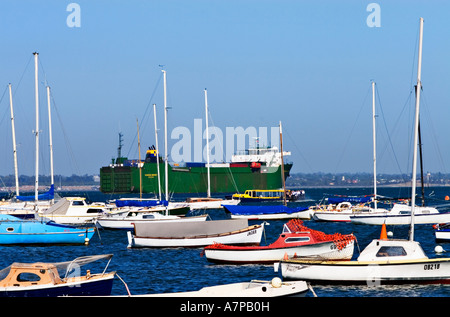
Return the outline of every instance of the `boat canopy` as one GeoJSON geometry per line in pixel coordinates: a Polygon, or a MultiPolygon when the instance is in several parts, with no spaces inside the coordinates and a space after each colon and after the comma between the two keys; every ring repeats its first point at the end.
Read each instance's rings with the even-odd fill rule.
{"type": "MultiPolygon", "coordinates": [[[[50,200],[54,199],[54,187],[53,183],[50,187],[50,188],[46,193],[40,194],[38,196],[38,200],[50,200]]],[[[35,196],[33,195],[28,195],[24,196],[21,195],[17,196],[16,197],[17,200],[26,201],[35,201],[35,196]]]]}
{"type": "Polygon", "coordinates": [[[144,199],[117,199],[116,198],[115,203],[117,207],[145,207],[164,206],[168,206],[168,201],[164,200],[144,199]]]}
{"type": "Polygon", "coordinates": [[[78,273],[79,275],[81,267],[85,266],[93,262],[100,261],[100,260],[107,261],[106,266],[103,270],[102,274],[104,274],[114,254],[104,254],[102,255],[95,255],[79,257],[71,261],[48,263],[42,263],[38,262],[34,263],[21,263],[15,262],[0,271],[0,281],[4,280],[8,275],[12,267],[19,268],[21,267],[25,269],[41,264],[42,268],[53,266],[56,268],[61,278],[65,278],[78,273]]]}

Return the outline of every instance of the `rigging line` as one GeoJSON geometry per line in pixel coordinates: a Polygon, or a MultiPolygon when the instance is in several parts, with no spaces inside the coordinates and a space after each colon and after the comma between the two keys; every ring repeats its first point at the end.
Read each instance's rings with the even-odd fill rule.
{"type": "Polygon", "coordinates": [[[80,174],[80,170],[75,159],[75,156],[70,144],[70,142],[66,132],[63,124],[61,123],[63,122],[55,102],[54,97],[52,90],[50,90],[50,96],[53,104],[53,108],[55,109],[57,117],[59,122],[65,142],[66,148],[69,154],[69,159],[70,157],[77,173],[80,174]]]}
{"type": "MultiPolygon", "coordinates": [[[[150,105],[154,104],[152,102],[152,101],[155,95],[156,91],[159,86],[161,80],[163,76],[163,73],[161,72],[154,89],[152,93],[149,101],[145,109],[144,114],[142,117],[141,122],[142,128],[141,126],[142,135],[144,130],[146,121],[144,120],[147,115],[149,108],[150,110],[150,105]]],[[[133,140],[130,144],[130,146],[127,156],[129,156],[135,145],[135,141],[137,137],[137,131],[134,136],[133,140]]]]}
{"type": "Polygon", "coordinates": [[[33,55],[30,55],[29,59],[21,76],[18,82],[17,86],[14,87],[13,97],[14,96],[17,91],[27,70],[30,63],[33,58],[33,55]]]}
{"type": "Polygon", "coordinates": [[[336,165],[334,174],[336,174],[337,169],[341,162],[344,154],[346,152],[345,150],[350,140],[351,135],[353,134],[353,129],[354,131],[355,127],[363,108],[364,108],[364,104],[365,104],[371,88],[369,86],[369,89],[368,89],[365,97],[359,112],[351,130],[347,138],[347,140],[344,146],[340,156],[336,165]]]}
{"type": "MultiPolygon", "coordinates": [[[[236,182],[234,178],[233,174],[231,170],[231,166],[230,163],[227,169],[230,175],[230,178],[235,189],[237,193],[240,193],[236,182]]],[[[216,126],[210,114],[210,110],[208,107],[208,119],[210,119],[212,123],[212,126],[208,127],[211,129],[212,128],[216,129],[216,126]]],[[[222,151],[222,154],[223,162],[226,162],[226,157],[224,157],[225,153],[225,151],[222,151]]],[[[222,142],[221,144],[221,140],[219,140],[220,144],[221,147],[224,148],[222,142]]],[[[211,151],[211,148],[210,149],[211,151]]]]}
{"type": "Polygon", "coordinates": [[[432,136],[433,143],[435,147],[436,152],[443,169],[444,169],[444,173],[446,173],[446,170],[445,165],[439,145],[437,142],[437,139],[436,134],[429,109],[430,109],[426,100],[426,97],[424,92],[422,92],[421,95],[424,106],[425,117],[428,123],[427,127],[430,127],[430,132],[433,137],[432,136]]]}
{"type": "Polygon", "coordinates": [[[300,155],[302,159],[303,159],[307,166],[310,171],[310,172],[314,172],[313,171],[311,167],[303,154],[295,142],[291,134],[290,134],[288,129],[284,128],[284,133],[286,133],[289,138],[294,146],[296,148],[300,155]]]}
{"type": "MultiPolygon", "coordinates": [[[[379,93],[378,85],[374,85],[376,86],[376,91],[379,107],[383,118],[383,122],[387,135],[389,143],[390,146],[395,160],[395,162],[397,165],[397,167],[401,174],[403,180],[403,174],[397,157],[395,153],[391,138],[391,133],[389,133],[386,123],[386,120],[381,102],[381,99],[379,93]]],[[[395,128],[398,125],[394,125],[395,128]]]]}

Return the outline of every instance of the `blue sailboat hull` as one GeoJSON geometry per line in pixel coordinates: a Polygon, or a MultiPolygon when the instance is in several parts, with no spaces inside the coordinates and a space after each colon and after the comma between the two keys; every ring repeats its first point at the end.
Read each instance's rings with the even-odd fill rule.
{"type": "Polygon", "coordinates": [[[2,215],[0,219],[0,245],[21,244],[83,244],[91,239],[95,232],[95,228],[79,228],[71,226],[63,225],[50,221],[28,220],[16,218],[17,217],[6,215],[2,215]]]}
{"type": "Polygon", "coordinates": [[[237,215],[251,215],[274,214],[278,214],[283,213],[290,214],[299,212],[307,210],[309,208],[302,207],[290,208],[286,206],[282,205],[255,205],[257,206],[251,205],[223,205],[226,212],[237,215]]]}

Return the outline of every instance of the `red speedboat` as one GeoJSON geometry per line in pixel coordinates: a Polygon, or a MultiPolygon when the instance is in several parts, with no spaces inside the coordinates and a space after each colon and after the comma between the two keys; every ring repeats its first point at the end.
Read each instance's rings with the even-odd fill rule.
{"type": "Polygon", "coordinates": [[[355,236],[351,234],[344,235],[339,233],[328,234],[305,227],[300,219],[292,219],[283,226],[283,231],[275,242],[266,246],[241,246],[225,245],[217,243],[204,248],[204,254],[208,261],[216,263],[239,264],[270,264],[279,261],[284,258],[300,258],[332,260],[349,260],[353,257],[355,236]]]}

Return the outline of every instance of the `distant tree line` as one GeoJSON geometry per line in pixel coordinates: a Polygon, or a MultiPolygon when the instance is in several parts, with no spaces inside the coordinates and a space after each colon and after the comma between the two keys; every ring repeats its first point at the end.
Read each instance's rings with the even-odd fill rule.
{"type": "MultiPolygon", "coordinates": [[[[73,175],[69,176],[55,175],[54,177],[55,187],[57,187],[61,184],[63,186],[71,186],[94,185],[98,185],[98,181],[94,175],[86,175],[73,175]]],[[[6,176],[0,176],[0,187],[4,186],[8,187],[15,186],[15,175],[8,175],[6,176]]],[[[22,186],[30,185],[34,185],[35,181],[35,177],[33,176],[19,175],[19,185],[22,186]]],[[[50,176],[46,175],[39,175],[39,183],[43,185],[48,185],[52,182],[50,176]]]]}

